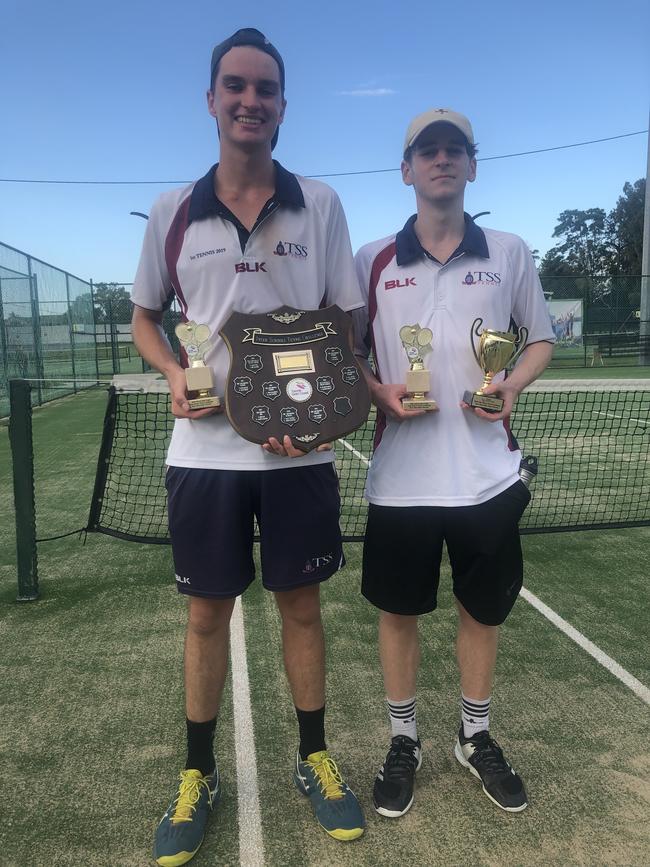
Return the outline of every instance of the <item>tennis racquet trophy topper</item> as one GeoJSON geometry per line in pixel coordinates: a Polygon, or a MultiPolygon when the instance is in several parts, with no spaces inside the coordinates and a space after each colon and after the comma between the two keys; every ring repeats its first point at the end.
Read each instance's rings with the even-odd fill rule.
{"type": "Polygon", "coordinates": [[[402,405],[405,410],[414,410],[437,411],[438,407],[435,400],[424,396],[430,391],[430,371],[424,366],[424,357],[432,351],[431,342],[433,335],[429,328],[421,328],[419,324],[407,325],[400,328],[399,335],[410,363],[410,368],[406,374],[406,387],[409,394],[401,399],[402,405]]]}
{"type": "Polygon", "coordinates": [[[475,392],[465,391],[463,401],[471,407],[479,407],[488,412],[499,413],[503,408],[504,400],[496,395],[484,395],[484,391],[491,383],[494,376],[500,372],[513,365],[525,348],[529,330],[525,326],[520,327],[517,334],[486,329],[479,333],[479,329],[483,322],[482,318],[478,318],[473,322],[470,332],[470,341],[475,358],[484,375],[483,381],[479,389],[475,392]],[[475,345],[474,334],[479,338],[478,351],[475,345]]]}
{"type": "Polygon", "coordinates": [[[281,442],[287,434],[296,448],[306,452],[344,436],[362,425],[366,420],[370,407],[369,391],[351,348],[352,319],[340,307],[334,305],[324,309],[307,311],[284,307],[268,313],[255,314],[233,313],[220,331],[230,353],[230,366],[226,383],[225,406],[229,420],[239,435],[252,442],[263,444],[272,436],[281,442]]]}
{"type": "Polygon", "coordinates": [[[221,402],[219,397],[213,394],[214,382],[211,368],[205,365],[204,357],[213,345],[209,342],[210,330],[207,325],[197,323],[193,321],[177,324],[175,332],[188,358],[189,367],[185,369],[186,380],[188,395],[188,403],[191,409],[197,409],[220,406],[221,402]]]}

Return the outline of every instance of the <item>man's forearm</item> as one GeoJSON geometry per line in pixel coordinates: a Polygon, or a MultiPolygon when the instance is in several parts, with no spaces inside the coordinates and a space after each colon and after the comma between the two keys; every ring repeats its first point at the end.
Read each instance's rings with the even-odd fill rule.
{"type": "Polygon", "coordinates": [[[520,392],[541,375],[551,360],[553,352],[553,344],[544,341],[540,341],[529,345],[523,353],[519,362],[508,378],[508,384],[516,388],[520,392]]]}
{"type": "Polygon", "coordinates": [[[356,359],[363,374],[372,398],[375,390],[380,384],[371,367],[368,359],[357,354],[356,359]]]}
{"type": "Polygon", "coordinates": [[[138,351],[145,361],[166,376],[170,373],[181,368],[173,352],[160,323],[150,316],[135,313],[133,318],[132,333],[134,343],[138,351]]]}

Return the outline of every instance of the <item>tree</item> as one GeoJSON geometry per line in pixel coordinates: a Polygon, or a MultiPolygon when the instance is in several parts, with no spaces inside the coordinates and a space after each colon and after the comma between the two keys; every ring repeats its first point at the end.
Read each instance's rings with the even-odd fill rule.
{"type": "Polygon", "coordinates": [[[610,213],[608,218],[612,244],[615,252],[615,256],[611,264],[610,274],[617,274],[640,275],[642,270],[643,227],[646,184],[645,179],[639,179],[633,184],[626,182],[623,189],[623,195],[619,197],[616,206],[610,213]]]}
{"type": "Polygon", "coordinates": [[[529,250],[533,259],[536,264],[539,262],[540,258],[540,254],[538,249],[537,248],[533,248],[528,242],[526,242],[529,250]]]}
{"type": "Polygon", "coordinates": [[[565,260],[556,247],[549,249],[540,262],[538,269],[540,276],[566,276],[578,274],[579,272],[575,270],[575,266],[570,262],[565,260]]]}
{"type": "Polygon", "coordinates": [[[600,208],[593,208],[586,210],[565,210],[559,215],[558,222],[553,232],[553,237],[561,238],[561,243],[552,248],[573,269],[573,273],[600,275],[606,274],[610,250],[606,212],[600,208]]]}
{"type": "Polygon", "coordinates": [[[573,274],[581,274],[593,276],[630,275],[641,275],[644,203],[645,197],[645,179],[640,179],[633,184],[626,182],[616,205],[608,215],[602,208],[593,208],[586,210],[565,210],[559,216],[552,236],[561,241],[546,252],[539,266],[540,274],[547,276],[561,276],[573,274]]]}
{"type": "Polygon", "coordinates": [[[70,303],[70,317],[73,324],[89,323],[91,326],[93,321],[92,297],[89,291],[78,296],[70,303]]]}
{"type": "Polygon", "coordinates": [[[129,322],[131,318],[131,307],[129,294],[122,285],[114,283],[96,283],[94,287],[95,322],[129,322]]]}

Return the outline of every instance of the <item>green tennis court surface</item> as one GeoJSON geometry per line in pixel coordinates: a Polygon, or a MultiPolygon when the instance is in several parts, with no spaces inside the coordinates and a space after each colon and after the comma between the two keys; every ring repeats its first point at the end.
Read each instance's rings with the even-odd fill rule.
{"type": "MultiPolygon", "coordinates": [[[[646,745],[650,710],[644,701],[522,598],[504,629],[493,704],[493,732],[528,784],[531,807],[519,816],[507,816],[491,804],[451,754],[458,718],[458,690],[453,651],[455,616],[447,579],[438,612],[422,620],[423,660],[418,696],[418,721],[425,752],[413,810],[398,823],[376,816],[369,801],[373,777],[386,752],[388,733],[375,640],[375,613],[358,593],[360,545],[347,545],[348,567],[322,589],[328,648],[328,742],[369,818],[366,836],[352,844],[335,843],[316,827],[307,805],[290,782],[297,729],[279,654],[279,620],[272,600],[256,584],[244,598],[244,618],[261,822],[261,847],[249,854],[248,864],[285,865],[503,864],[530,865],[646,864],[650,843],[650,756],[646,745]]],[[[41,601],[16,605],[10,473],[6,428],[0,429],[0,600],[3,816],[0,826],[1,865],[147,865],[150,859],[153,829],[169,799],[184,758],[182,683],[183,603],[174,589],[169,548],[145,546],[92,535],[84,546],[74,537],[40,545],[41,601]]],[[[526,536],[527,588],[648,688],[650,684],[647,617],[650,528],[526,536]]],[[[34,413],[38,536],[55,535],[86,523],[106,395],[98,392],[59,401],[34,413]]],[[[224,797],[194,865],[240,865],[239,820],[250,816],[250,780],[237,787],[232,691],[229,685],[218,728],[220,766],[224,777],[224,797]]]]}

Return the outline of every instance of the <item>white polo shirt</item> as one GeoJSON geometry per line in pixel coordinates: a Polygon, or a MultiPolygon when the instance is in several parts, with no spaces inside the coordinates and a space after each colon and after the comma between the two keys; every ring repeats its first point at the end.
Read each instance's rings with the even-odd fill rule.
{"type": "Polygon", "coordinates": [[[459,406],[464,392],[481,386],[483,375],[473,355],[470,340],[471,323],[481,316],[484,328],[507,331],[511,323],[529,328],[529,343],[554,340],[549,314],[533,259],[524,241],[515,235],[477,227],[467,214],[464,241],[443,266],[423,250],[413,228],[415,215],[398,234],[363,246],[356,255],[357,271],[366,303],[364,319],[356,312],[357,354],[367,357],[371,348],[380,382],[404,384],[409,362],[399,336],[400,327],[417,324],[433,331],[432,350],[423,360],[431,373],[431,394],[440,410],[399,423],[379,412],[374,454],[367,481],[366,496],[371,503],[389,506],[455,506],[479,504],[497,495],[517,480],[521,455],[507,423],[485,421],[459,406]]]}
{"type": "MultiPolygon", "coordinates": [[[[233,311],[262,314],[286,305],[301,309],[314,309],[335,304],[348,311],[362,306],[345,216],[336,193],[324,183],[292,175],[276,162],[276,192],[266,204],[250,234],[214,193],[215,164],[201,180],[184,188],[165,193],[153,204],[131,297],[135,305],[159,311],[167,307],[175,293],[185,321],[192,320],[210,327],[212,348],[204,359],[214,372],[216,394],[224,395],[230,355],[218,332],[233,311]]],[[[168,465],[218,469],[279,469],[333,461],[333,452],[313,452],[291,461],[267,454],[261,447],[238,436],[223,413],[196,420],[176,419],[167,458],[168,465]]]]}

